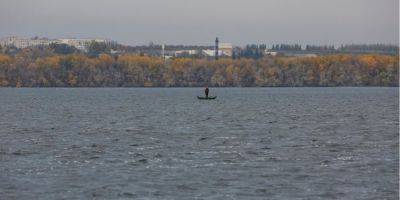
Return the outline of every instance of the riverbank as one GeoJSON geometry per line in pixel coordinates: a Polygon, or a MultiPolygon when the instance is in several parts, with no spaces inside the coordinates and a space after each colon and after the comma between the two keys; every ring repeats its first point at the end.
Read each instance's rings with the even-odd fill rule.
{"type": "Polygon", "coordinates": [[[365,55],[331,55],[305,58],[293,57],[265,57],[261,59],[223,59],[217,60],[178,58],[166,60],[156,57],[130,55],[112,56],[105,54],[93,58],[81,54],[61,55],[37,55],[32,52],[22,52],[14,56],[6,55],[0,55],[0,87],[7,87],[202,87],[206,86],[215,87],[320,87],[347,86],[398,86],[399,82],[398,71],[399,65],[398,56],[378,55],[371,54],[365,55]]]}

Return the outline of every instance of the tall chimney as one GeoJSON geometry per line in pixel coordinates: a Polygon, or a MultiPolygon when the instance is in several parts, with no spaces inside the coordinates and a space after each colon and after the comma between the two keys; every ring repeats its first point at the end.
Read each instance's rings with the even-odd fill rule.
{"type": "Polygon", "coordinates": [[[219,42],[218,37],[216,37],[215,44],[215,60],[218,60],[218,58],[219,54],[218,56],[219,50],[219,42]]]}

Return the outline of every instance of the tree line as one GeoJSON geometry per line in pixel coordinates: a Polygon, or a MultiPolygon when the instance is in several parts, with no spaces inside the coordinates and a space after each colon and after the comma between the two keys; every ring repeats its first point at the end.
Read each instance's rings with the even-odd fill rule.
{"type": "Polygon", "coordinates": [[[342,54],[336,55],[329,55],[314,57],[265,57],[258,59],[244,58],[238,59],[224,58],[216,61],[209,59],[177,58],[167,60],[157,57],[143,56],[127,54],[115,56],[106,54],[101,54],[97,56],[75,53],[67,53],[72,49],[62,49],[68,47],[61,47],[57,51],[49,49],[24,49],[13,55],[0,54],[0,86],[5,87],[145,87],[181,87],[212,86],[221,87],[240,86],[244,87],[257,86],[263,87],[268,86],[398,86],[398,72],[399,62],[397,56],[373,54],[359,55],[342,54]]]}
{"type": "Polygon", "coordinates": [[[273,45],[271,49],[275,51],[300,51],[302,50],[302,46],[298,44],[276,44],[278,45],[273,45]]]}
{"type": "Polygon", "coordinates": [[[354,52],[355,53],[379,53],[394,54],[398,54],[399,52],[399,46],[395,45],[381,44],[368,44],[370,45],[362,44],[351,44],[349,45],[341,45],[338,49],[339,52],[348,53],[354,52]]]}
{"type": "Polygon", "coordinates": [[[306,45],[306,46],[305,50],[308,51],[319,51],[324,52],[329,51],[334,52],[336,50],[334,46],[332,45],[324,45],[320,46],[316,45],[306,45]]]}
{"type": "Polygon", "coordinates": [[[322,53],[324,54],[329,53],[333,54],[342,53],[352,53],[356,54],[369,53],[390,54],[393,55],[399,53],[399,46],[395,45],[385,44],[358,44],[342,45],[336,48],[332,45],[306,45],[304,50],[300,44],[277,44],[272,46],[271,51],[309,51],[317,53],[322,53]]]}

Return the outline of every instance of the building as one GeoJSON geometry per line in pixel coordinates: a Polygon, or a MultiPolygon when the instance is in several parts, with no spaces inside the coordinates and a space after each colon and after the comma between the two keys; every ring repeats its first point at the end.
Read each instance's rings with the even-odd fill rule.
{"type": "Polygon", "coordinates": [[[196,50],[179,50],[174,52],[175,57],[185,56],[189,55],[189,56],[198,54],[198,51],[196,50]]]}
{"type": "Polygon", "coordinates": [[[219,41],[218,36],[215,41],[215,45],[213,51],[212,49],[208,49],[202,50],[202,54],[209,57],[215,56],[213,57],[217,60],[220,57],[232,57],[233,53],[233,45],[229,43],[219,43],[219,41]]]}
{"type": "Polygon", "coordinates": [[[226,56],[227,56],[231,57],[233,53],[233,48],[232,44],[228,43],[221,43],[219,46],[219,50],[223,52],[222,54],[226,56]]]}
{"type": "Polygon", "coordinates": [[[12,36],[13,37],[9,37],[1,39],[0,40],[0,45],[3,46],[14,46],[17,48],[22,48],[40,46],[46,46],[51,44],[52,43],[62,44],[66,44],[74,47],[78,49],[86,52],[89,46],[92,41],[109,45],[115,44],[117,42],[107,39],[57,39],[37,38],[39,37],[31,38],[23,38],[12,36]]]}
{"type": "Polygon", "coordinates": [[[1,39],[0,40],[0,45],[3,46],[13,46],[17,48],[23,48],[35,46],[44,46],[49,45],[52,43],[56,43],[60,42],[57,40],[53,40],[45,38],[37,38],[37,37],[29,39],[25,38],[15,37],[17,36],[11,36],[13,37],[9,37],[1,39]]]}
{"type": "Polygon", "coordinates": [[[113,41],[108,39],[60,39],[60,43],[62,44],[66,44],[74,47],[78,49],[83,51],[87,51],[89,47],[89,45],[93,42],[101,43],[105,43],[107,45],[111,45],[117,43],[113,41]]]}
{"type": "Polygon", "coordinates": [[[217,57],[215,58],[223,56],[230,56],[226,54],[221,50],[218,51],[218,53],[217,55],[215,50],[207,49],[206,50],[202,50],[202,54],[205,56],[210,57],[217,57]]]}
{"type": "Polygon", "coordinates": [[[278,55],[278,52],[274,51],[266,50],[264,52],[265,55],[276,56],[278,55]]]}

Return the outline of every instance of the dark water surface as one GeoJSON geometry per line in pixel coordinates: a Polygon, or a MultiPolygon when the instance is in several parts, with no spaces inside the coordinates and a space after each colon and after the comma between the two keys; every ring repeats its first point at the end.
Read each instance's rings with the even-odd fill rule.
{"type": "Polygon", "coordinates": [[[142,89],[99,88],[65,89],[23,89],[1,88],[0,96],[0,199],[224,199],[398,199],[398,127],[398,88],[223,88],[211,90],[211,95],[217,94],[219,99],[212,101],[197,100],[196,96],[202,93],[202,88],[142,89]]]}

